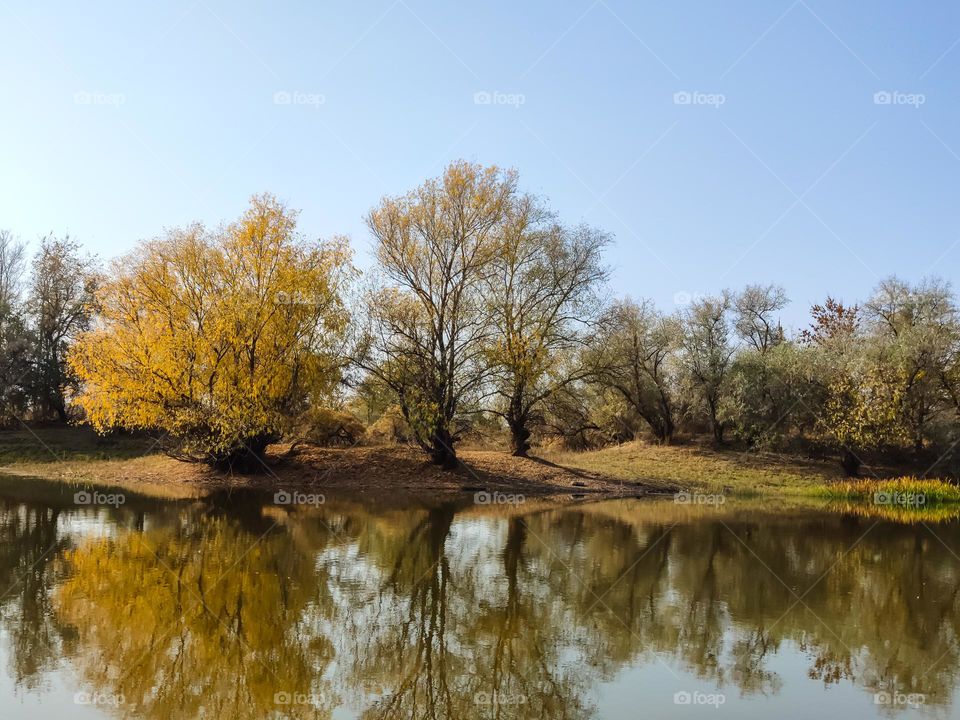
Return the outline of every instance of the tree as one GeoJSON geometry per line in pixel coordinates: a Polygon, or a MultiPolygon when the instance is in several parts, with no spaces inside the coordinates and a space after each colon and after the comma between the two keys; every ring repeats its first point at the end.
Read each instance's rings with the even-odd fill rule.
{"type": "Polygon", "coordinates": [[[668,443],[672,440],[676,425],[677,359],[682,343],[682,328],[679,318],[660,313],[650,301],[634,302],[628,299],[615,303],[603,317],[595,344],[594,360],[600,384],[618,394],[648,425],[659,443],[668,443]]]}
{"type": "Polygon", "coordinates": [[[722,443],[725,424],[722,404],[728,372],[735,349],[730,338],[730,313],[732,305],[730,294],[725,292],[718,296],[703,298],[693,303],[684,317],[684,355],[688,377],[697,400],[704,406],[714,439],[718,443],[722,443]]]}
{"type": "Polygon", "coordinates": [[[814,346],[822,346],[854,337],[859,330],[861,318],[860,308],[856,305],[845,305],[829,296],[823,305],[816,304],[811,307],[812,324],[801,332],[800,339],[803,344],[814,346]]]}
{"type": "Polygon", "coordinates": [[[764,352],[750,348],[736,354],[730,368],[726,406],[733,432],[750,446],[779,446],[788,441],[793,430],[800,434],[815,426],[816,412],[823,404],[823,391],[817,375],[816,349],[784,339],[764,352]]]}
{"type": "Polygon", "coordinates": [[[889,381],[882,354],[863,326],[861,309],[856,305],[846,306],[829,296],[823,305],[814,305],[811,309],[813,324],[801,333],[801,342],[809,351],[807,362],[822,392],[822,401],[817,407],[817,426],[828,442],[841,452],[840,462],[847,476],[858,476],[863,451],[894,442],[900,437],[897,419],[898,393],[889,381]]]}
{"type": "Polygon", "coordinates": [[[786,307],[789,301],[783,288],[775,285],[749,285],[734,298],[735,330],[739,337],[750,346],[762,354],[784,341],[783,330],[774,314],[786,307]]]}
{"type": "Polygon", "coordinates": [[[875,350],[883,356],[879,360],[888,381],[894,384],[894,391],[899,399],[898,415],[915,452],[920,452],[931,435],[933,426],[945,408],[949,407],[942,382],[946,369],[950,365],[951,341],[958,323],[958,312],[949,284],[939,279],[929,279],[912,286],[891,276],[880,283],[864,307],[866,317],[873,332],[875,350]]]}
{"type": "Polygon", "coordinates": [[[505,420],[510,431],[512,455],[526,456],[530,448],[531,425],[540,416],[543,402],[560,388],[584,376],[584,370],[572,361],[574,350],[582,343],[585,326],[598,316],[601,304],[598,293],[608,274],[602,263],[602,253],[609,240],[603,233],[585,226],[569,229],[556,224],[551,216],[528,195],[513,202],[504,221],[502,244],[494,257],[487,290],[495,338],[490,357],[495,397],[492,412],[505,420]]]}
{"type": "Polygon", "coordinates": [[[26,253],[26,244],[20,241],[8,230],[0,230],[0,311],[9,310],[20,303],[22,288],[22,277],[25,269],[26,253]]]}
{"type": "Polygon", "coordinates": [[[67,421],[67,396],[75,394],[78,388],[78,379],[67,363],[67,354],[70,346],[77,336],[89,328],[94,310],[93,304],[95,288],[100,280],[94,258],[83,253],[78,243],[67,236],[59,239],[51,235],[41,239],[40,248],[33,262],[33,271],[27,301],[27,311],[32,323],[35,339],[33,350],[31,389],[36,417],[46,419],[54,416],[62,422],[67,421]]]}
{"type": "Polygon", "coordinates": [[[543,430],[560,441],[564,448],[575,450],[585,450],[597,444],[597,439],[605,443],[609,438],[602,427],[604,390],[596,383],[579,381],[567,384],[545,398],[543,412],[543,430]]]}
{"type": "Polygon", "coordinates": [[[96,295],[101,311],[98,326],[79,337],[70,363],[85,383],[78,401],[95,427],[102,431],[114,427],[157,429],[176,441],[170,451],[179,457],[243,472],[261,469],[265,447],[288,431],[294,418],[310,404],[322,404],[334,391],[344,362],[341,346],[349,319],[340,294],[352,274],[349,249],[344,239],[321,242],[305,241],[296,231],[296,214],[271,195],[255,196],[238,222],[211,233],[196,224],[146,243],[114,265],[113,274],[96,295]]]}
{"type": "Polygon", "coordinates": [[[857,477],[862,462],[860,456],[862,451],[896,443],[904,437],[898,416],[898,408],[901,402],[900,390],[890,383],[881,365],[862,361],[844,362],[835,355],[833,361],[841,360],[841,365],[826,369],[826,399],[819,419],[821,427],[841,450],[841,465],[848,476],[857,477]]]}
{"type": "Polygon", "coordinates": [[[0,231],[0,427],[25,413],[28,401],[28,384],[31,365],[32,337],[27,327],[22,300],[22,279],[25,269],[25,244],[20,242],[7,231],[0,231]]]}
{"type": "Polygon", "coordinates": [[[450,468],[457,464],[454,446],[464,426],[465,415],[479,410],[479,398],[489,374],[488,359],[491,343],[488,301],[485,295],[494,259],[501,250],[503,222],[516,195],[516,173],[458,161],[450,165],[440,178],[431,179],[407,195],[385,199],[366,217],[374,242],[380,284],[369,296],[370,327],[358,356],[359,362],[392,389],[419,445],[429,454],[433,463],[450,468]]]}
{"type": "Polygon", "coordinates": [[[774,285],[749,285],[733,297],[734,331],[744,345],[734,357],[730,371],[728,407],[735,433],[750,445],[770,444],[785,437],[793,419],[801,426],[808,421],[806,408],[811,399],[811,388],[803,371],[805,362],[801,352],[787,340],[776,314],[789,304],[784,288],[774,285]]]}

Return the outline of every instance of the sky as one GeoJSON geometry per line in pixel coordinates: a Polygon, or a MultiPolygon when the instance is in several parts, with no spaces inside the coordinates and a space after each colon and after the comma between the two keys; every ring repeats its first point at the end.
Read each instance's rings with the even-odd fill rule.
{"type": "Polygon", "coordinates": [[[239,216],[253,193],[270,191],[301,211],[299,228],[307,237],[351,236],[360,268],[370,267],[370,239],[362,218],[381,197],[406,192],[457,159],[517,168],[522,188],[543,197],[565,222],[593,224],[615,237],[607,257],[613,294],[651,298],[670,311],[694,297],[752,283],[780,283],[793,303],[783,316],[786,327],[804,326],[809,306],[830,294],[847,301],[862,300],[881,278],[894,274],[911,281],[933,274],[952,280],[960,267],[960,87],[960,4],[941,1],[716,0],[667,2],[603,0],[459,3],[440,0],[376,0],[369,2],[11,2],[0,0],[0,226],[31,242],[48,232],[69,234],[106,260],[167,229],[199,220],[212,226],[239,216]]]}

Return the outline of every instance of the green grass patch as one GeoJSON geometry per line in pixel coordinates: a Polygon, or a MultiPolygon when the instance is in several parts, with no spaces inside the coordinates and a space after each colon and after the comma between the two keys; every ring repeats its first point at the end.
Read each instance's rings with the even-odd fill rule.
{"type": "Polygon", "coordinates": [[[744,496],[763,494],[797,494],[814,486],[825,485],[841,477],[838,463],[807,460],[769,453],[740,452],[733,449],[719,449],[698,445],[653,445],[635,441],[618,446],[583,452],[557,451],[541,451],[537,454],[561,466],[598,472],[623,481],[668,490],[679,488],[696,491],[729,493],[744,496]]]}
{"type": "Polygon", "coordinates": [[[870,502],[879,506],[911,508],[919,508],[937,504],[960,503],[960,486],[938,479],[921,479],[913,477],[901,477],[885,480],[867,480],[845,481],[816,486],[810,489],[810,495],[831,500],[870,502]]]}
{"type": "Polygon", "coordinates": [[[72,461],[124,460],[160,452],[152,441],[146,437],[121,433],[116,433],[105,436],[98,435],[91,427],[50,426],[21,427],[17,429],[0,431],[0,466],[7,465],[49,463],[72,461]]]}

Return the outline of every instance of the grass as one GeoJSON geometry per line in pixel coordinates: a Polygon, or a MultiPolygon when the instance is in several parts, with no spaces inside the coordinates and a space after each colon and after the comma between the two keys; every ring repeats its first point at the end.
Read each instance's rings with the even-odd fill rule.
{"type": "Polygon", "coordinates": [[[0,480],[7,482],[20,478],[43,479],[77,485],[96,484],[117,485],[133,492],[168,499],[196,497],[200,490],[182,482],[193,474],[194,468],[163,456],[151,438],[119,433],[101,436],[88,427],[45,425],[0,431],[0,480]]]}
{"type": "Polygon", "coordinates": [[[563,466],[577,468],[603,474],[625,482],[649,485],[668,491],[679,489],[731,493],[735,494],[800,493],[811,488],[839,480],[842,475],[836,463],[804,460],[775,454],[742,452],[692,445],[657,446],[637,441],[595,451],[579,452],[562,452],[556,451],[539,453],[547,460],[563,466]]]}
{"type": "Polygon", "coordinates": [[[902,477],[884,480],[865,480],[847,481],[811,488],[811,495],[831,500],[862,501],[868,500],[879,505],[902,506],[906,507],[953,503],[960,503],[960,486],[940,480],[909,477],[902,477]]]}
{"type": "Polygon", "coordinates": [[[960,517],[960,486],[937,479],[921,479],[908,476],[888,479],[870,479],[847,481],[812,487],[808,492],[810,496],[827,500],[829,508],[835,511],[904,523],[931,522],[942,522],[960,517]]]}
{"type": "Polygon", "coordinates": [[[0,432],[0,465],[57,463],[74,461],[83,462],[106,460],[126,460],[159,453],[152,440],[144,437],[117,433],[107,436],[100,436],[88,427],[62,426],[47,426],[25,427],[0,432]]]}

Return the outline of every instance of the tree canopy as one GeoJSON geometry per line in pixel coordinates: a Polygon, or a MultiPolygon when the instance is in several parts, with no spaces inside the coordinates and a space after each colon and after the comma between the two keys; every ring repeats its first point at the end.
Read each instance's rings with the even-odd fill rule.
{"type": "Polygon", "coordinates": [[[271,195],[256,196],[239,221],[211,232],[199,224],[172,231],[161,238],[141,244],[136,251],[114,263],[113,272],[96,294],[99,310],[97,326],[77,339],[70,363],[85,385],[77,400],[91,423],[100,430],[117,427],[159,430],[172,440],[177,454],[229,467],[255,467],[267,443],[281,436],[290,421],[310,403],[321,403],[334,391],[342,365],[342,344],[348,317],[341,293],[352,272],[349,247],[340,239],[324,242],[306,241],[296,233],[296,214],[271,195]]]}

